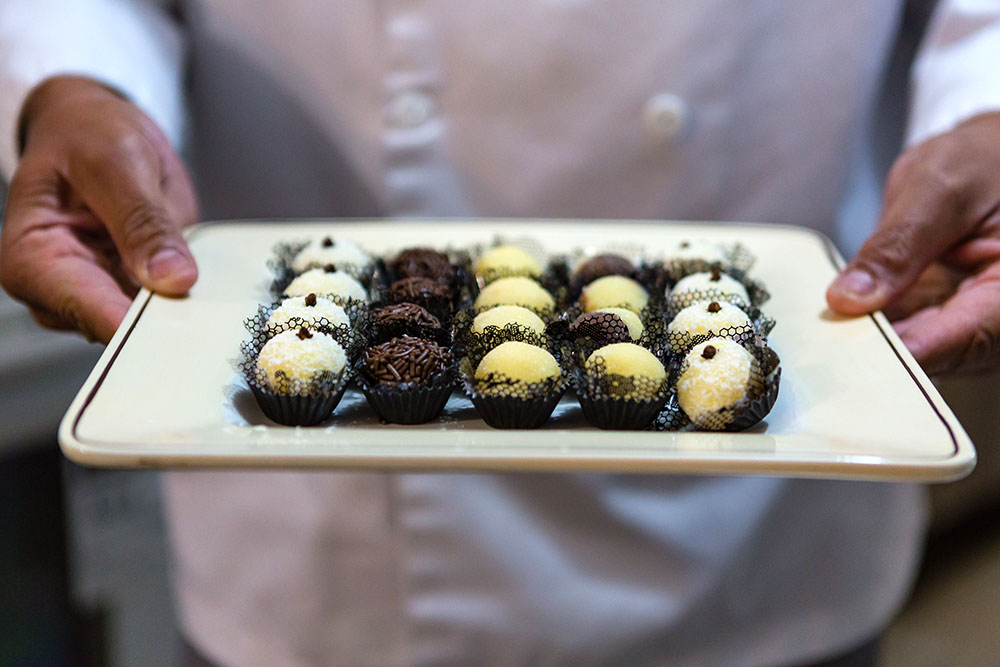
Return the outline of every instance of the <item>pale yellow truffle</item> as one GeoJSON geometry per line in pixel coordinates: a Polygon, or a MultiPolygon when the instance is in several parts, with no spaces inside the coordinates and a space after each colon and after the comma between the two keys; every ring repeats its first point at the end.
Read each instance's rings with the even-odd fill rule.
{"type": "Polygon", "coordinates": [[[737,296],[749,305],[750,299],[744,285],[734,278],[723,272],[701,272],[689,275],[677,282],[671,291],[674,298],[688,292],[710,292],[722,296],[737,296]]]}
{"type": "Polygon", "coordinates": [[[715,412],[735,404],[746,396],[752,368],[752,356],[740,343],[724,338],[713,338],[694,347],[685,358],[686,367],[677,382],[678,404],[692,421],[696,423],[715,412]]]}
{"type": "Polygon", "coordinates": [[[288,379],[305,383],[310,381],[318,372],[327,371],[338,374],[345,368],[347,360],[344,348],[330,336],[316,331],[309,331],[310,337],[304,337],[300,330],[288,330],[275,336],[265,343],[260,352],[257,361],[257,367],[264,372],[268,387],[277,392],[279,387],[278,374],[283,373],[288,379]]]}
{"type": "Polygon", "coordinates": [[[341,306],[326,298],[313,294],[313,299],[309,299],[308,295],[292,297],[284,300],[271,314],[265,324],[269,327],[275,327],[283,325],[294,319],[299,319],[305,324],[310,325],[325,320],[332,326],[350,325],[349,318],[341,306]],[[308,305],[311,301],[315,305],[308,305]]]}
{"type": "Polygon", "coordinates": [[[610,275],[595,280],[583,288],[580,298],[580,305],[586,312],[590,312],[611,307],[621,307],[636,313],[641,312],[648,302],[648,293],[638,282],[628,277],[617,275],[610,275]]]}
{"type": "Polygon", "coordinates": [[[613,397],[630,400],[648,400],[656,394],[666,377],[666,370],[658,358],[645,348],[633,343],[614,343],[600,348],[592,353],[585,362],[585,370],[592,375],[599,371],[606,375],[619,375],[637,380],[645,378],[650,382],[643,383],[646,391],[639,390],[634,387],[629,389],[616,383],[604,386],[605,390],[613,397]]]}
{"type": "Polygon", "coordinates": [[[541,311],[551,310],[554,306],[554,299],[542,286],[532,279],[524,277],[510,277],[497,280],[484,287],[474,302],[474,306],[477,311],[501,305],[518,305],[541,311]]]}
{"type": "Polygon", "coordinates": [[[367,300],[367,294],[363,285],[346,272],[340,271],[327,272],[321,268],[309,270],[295,278],[288,286],[285,291],[286,296],[303,296],[313,293],[320,295],[330,295],[362,301],[367,300]]]}
{"type": "MultiPolygon", "coordinates": [[[[747,314],[737,306],[727,302],[707,301],[698,301],[680,311],[668,325],[668,334],[685,333],[690,336],[711,334],[718,334],[725,328],[739,327],[743,328],[748,327],[752,329],[752,323],[747,314]]],[[[684,340],[676,340],[675,349],[683,348],[684,340]]]]}
{"type": "Polygon", "coordinates": [[[537,334],[542,335],[545,331],[545,323],[532,311],[520,306],[503,305],[491,308],[480,313],[474,318],[472,328],[473,333],[482,334],[488,325],[502,328],[506,325],[512,323],[522,326],[537,334]]]}
{"type": "MultiPolygon", "coordinates": [[[[551,379],[558,379],[562,374],[556,359],[545,349],[519,341],[508,341],[496,347],[484,356],[475,371],[475,379],[481,382],[486,380],[492,375],[494,380],[506,378],[512,381],[528,383],[536,383],[551,379]]],[[[480,390],[486,393],[494,392],[503,393],[504,389],[502,385],[492,389],[488,386],[481,386],[480,390]]]]}
{"type": "Polygon", "coordinates": [[[320,240],[312,241],[298,252],[292,262],[292,269],[297,273],[301,273],[313,267],[324,267],[331,264],[337,267],[352,266],[360,268],[368,264],[371,260],[368,254],[356,244],[350,241],[327,236],[320,240]]]}
{"type": "Polygon", "coordinates": [[[628,329],[629,335],[632,340],[639,340],[644,332],[644,326],[636,313],[624,308],[619,308],[611,307],[609,308],[600,308],[597,312],[605,312],[614,314],[620,317],[628,329]]]}
{"type": "Polygon", "coordinates": [[[542,269],[538,261],[522,249],[515,246],[504,245],[492,248],[484,253],[476,262],[473,271],[478,274],[490,272],[496,272],[509,275],[517,275],[537,277],[541,275],[542,269]]]}

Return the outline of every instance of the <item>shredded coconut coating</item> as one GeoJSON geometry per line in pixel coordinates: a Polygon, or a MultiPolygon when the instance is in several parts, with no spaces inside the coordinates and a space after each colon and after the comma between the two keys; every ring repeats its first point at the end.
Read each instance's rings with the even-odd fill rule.
{"type": "Polygon", "coordinates": [[[698,422],[703,415],[734,405],[745,397],[752,367],[752,355],[739,343],[723,338],[713,338],[694,347],[685,358],[685,369],[677,382],[678,404],[693,422],[698,422]],[[715,355],[705,359],[705,349],[710,346],[715,349],[715,355]]]}
{"type": "Polygon", "coordinates": [[[474,318],[472,328],[473,333],[482,333],[487,326],[495,326],[501,328],[510,323],[518,324],[540,335],[545,333],[545,322],[534,313],[526,308],[518,306],[503,305],[494,307],[479,314],[474,318]]]}
{"type": "Polygon", "coordinates": [[[688,275],[676,283],[671,292],[674,296],[688,292],[702,292],[710,290],[715,290],[719,293],[730,296],[737,296],[746,303],[751,303],[750,298],[744,285],[734,278],[722,272],[717,273],[718,279],[713,281],[713,272],[701,272],[688,275]]]}
{"type": "Polygon", "coordinates": [[[269,386],[273,389],[279,385],[277,375],[280,371],[291,380],[309,382],[317,372],[328,371],[336,374],[341,372],[348,362],[344,348],[330,336],[316,331],[311,331],[312,338],[300,339],[298,330],[290,330],[280,333],[268,341],[262,348],[257,359],[258,368],[264,371],[269,386]]]}
{"type": "Polygon", "coordinates": [[[371,260],[370,256],[356,244],[350,241],[325,237],[324,239],[312,241],[299,252],[292,261],[292,268],[295,273],[301,273],[312,267],[321,267],[331,264],[338,266],[354,266],[359,268],[368,264],[371,260]],[[326,245],[327,239],[331,241],[333,245],[326,245]]]}
{"type": "Polygon", "coordinates": [[[504,245],[495,247],[488,250],[478,259],[473,268],[474,272],[478,274],[489,272],[504,272],[529,276],[541,276],[542,269],[538,261],[522,249],[515,246],[504,245]]]}
{"type": "Polygon", "coordinates": [[[327,298],[317,297],[314,307],[306,305],[306,296],[297,296],[283,300],[279,307],[274,310],[267,321],[266,326],[275,327],[285,324],[294,318],[299,318],[307,324],[313,324],[325,319],[333,326],[345,325],[350,326],[350,320],[343,308],[327,298]]]}
{"type": "MultiPolygon", "coordinates": [[[[495,377],[504,377],[516,382],[533,383],[559,378],[562,373],[557,361],[547,350],[527,343],[516,341],[508,341],[496,347],[483,357],[475,371],[475,380],[486,381],[491,374],[495,377]]],[[[489,387],[484,387],[485,392],[489,387]]]]}
{"type": "Polygon", "coordinates": [[[606,312],[619,316],[625,324],[628,330],[629,335],[632,340],[639,340],[642,336],[644,332],[644,326],[636,313],[624,308],[609,307],[607,308],[601,308],[596,312],[606,312]]]}
{"type": "Polygon", "coordinates": [[[510,277],[497,280],[484,287],[475,300],[474,307],[478,310],[503,305],[521,305],[541,311],[551,310],[555,304],[553,297],[542,286],[532,279],[524,277],[510,277]]]}
{"type": "Polygon", "coordinates": [[[737,306],[727,302],[715,302],[708,300],[704,300],[695,303],[681,310],[673,319],[668,326],[668,334],[685,333],[691,336],[702,335],[710,333],[718,334],[722,329],[736,327],[741,328],[752,327],[752,323],[747,314],[737,306]],[[718,309],[714,313],[710,307],[711,303],[717,303],[718,309]]]}
{"type": "MultiPolygon", "coordinates": [[[[602,373],[606,375],[617,375],[636,379],[645,378],[656,384],[662,383],[666,376],[666,370],[658,358],[645,348],[633,343],[614,343],[600,348],[592,353],[585,362],[585,369],[589,374],[602,373]]],[[[636,396],[625,387],[617,388],[613,385],[607,387],[609,394],[617,398],[630,399],[645,399],[649,396],[636,396]]]]}
{"type": "Polygon", "coordinates": [[[285,291],[286,296],[304,296],[310,293],[315,293],[319,295],[331,295],[363,301],[367,301],[367,294],[365,289],[358,281],[348,274],[342,271],[326,272],[322,267],[309,270],[295,278],[288,286],[285,291]]]}
{"type": "Polygon", "coordinates": [[[648,292],[636,281],[630,278],[618,275],[611,275],[597,279],[584,287],[580,299],[580,305],[587,312],[614,307],[621,307],[636,313],[641,312],[648,303],[648,292]]]}

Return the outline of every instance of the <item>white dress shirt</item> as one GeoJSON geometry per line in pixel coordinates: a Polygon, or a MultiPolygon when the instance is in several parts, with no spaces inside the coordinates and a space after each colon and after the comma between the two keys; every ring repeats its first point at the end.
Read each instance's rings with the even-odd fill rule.
{"type": "MultiPolygon", "coordinates": [[[[192,111],[188,145],[207,217],[318,216],[525,216],[758,220],[808,225],[833,234],[901,12],[898,1],[744,2],[365,0],[264,2],[203,0],[184,4],[192,111]]],[[[775,665],[810,660],[848,648],[876,634],[902,601],[913,574],[922,532],[921,490],[910,485],[752,478],[597,475],[422,475],[278,472],[177,472],[164,478],[180,612],[186,635],[207,657],[227,665],[775,665]]],[[[101,78],[127,92],[178,140],[183,131],[178,83],[185,44],[164,16],[116,2],[51,2],[44,22],[35,2],[8,2],[0,8],[0,85],[17,94],[4,98],[0,163],[9,173],[15,161],[11,129],[20,97],[42,74],[71,70],[101,78]],[[85,14],[87,31],[71,29],[85,14]]],[[[916,140],[1000,103],[998,3],[958,0],[941,7],[920,58],[911,137],[916,140]]]]}

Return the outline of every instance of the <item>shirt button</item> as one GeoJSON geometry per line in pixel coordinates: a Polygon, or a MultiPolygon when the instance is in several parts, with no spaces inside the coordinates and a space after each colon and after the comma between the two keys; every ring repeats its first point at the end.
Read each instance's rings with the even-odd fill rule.
{"type": "Polygon", "coordinates": [[[662,140],[669,140],[679,136],[686,126],[689,114],[687,104],[677,95],[666,93],[652,96],[644,106],[642,112],[642,122],[645,129],[652,136],[662,140]]]}
{"type": "Polygon", "coordinates": [[[434,104],[430,96],[418,91],[405,91],[395,95],[389,102],[386,109],[386,115],[389,123],[400,128],[414,128],[428,121],[434,113],[434,104]]]}

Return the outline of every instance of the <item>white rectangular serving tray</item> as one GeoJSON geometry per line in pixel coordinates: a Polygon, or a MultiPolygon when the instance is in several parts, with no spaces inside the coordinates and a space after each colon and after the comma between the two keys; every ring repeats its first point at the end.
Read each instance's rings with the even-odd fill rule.
{"type": "Polygon", "coordinates": [[[809,230],[787,226],[649,221],[456,220],[372,221],[232,221],[201,224],[187,234],[201,274],[189,297],[170,300],[141,290],[117,333],[62,420],[59,436],[64,454],[80,464],[113,467],[233,467],[464,471],[586,471],[703,474],[743,474],[883,480],[948,481],[970,473],[977,457],[967,434],[881,314],[845,319],[828,311],[823,293],[843,261],[826,237],[809,230]],[[490,242],[497,236],[533,239],[554,253],[578,247],[598,251],[631,246],[655,255],[685,239],[743,243],[758,259],[750,274],[765,282],[773,296],[762,308],[778,322],[769,340],[783,361],[779,400],[766,420],[747,433],[611,432],[588,426],[572,393],[564,398],[547,424],[538,430],[494,430],[481,421],[470,401],[456,391],[439,421],[417,426],[381,425],[359,391],[349,390],[330,422],[317,427],[283,427],[266,420],[231,363],[247,333],[242,322],[269,298],[270,273],[265,265],[276,242],[320,237],[329,234],[352,239],[373,252],[387,254],[411,246],[465,246],[490,242]]]}

